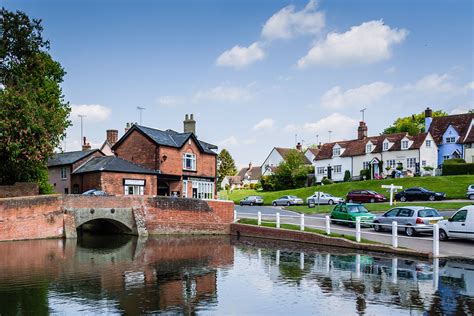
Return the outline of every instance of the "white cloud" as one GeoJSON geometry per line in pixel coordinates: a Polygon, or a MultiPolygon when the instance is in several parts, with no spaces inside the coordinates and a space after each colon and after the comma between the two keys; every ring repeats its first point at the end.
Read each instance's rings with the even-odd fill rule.
{"type": "Polygon", "coordinates": [[[317,11],[317,4],[315,0],[311,0],[306,6],[305,8],[299,11],[295,11],[295,7],[292,5],[285,7],[269,18],[264,25],[262,31],[262,37],[270,40],[277,39],[289,39],[298,35],[304,35],[308,34],[313,35],[318,33],[325,27],[325,18],[324,13],[317,11]]]}
{"type": "Polygon", "coordinates": [[[474,108],[473,106],[473,108],[465,107],[458,107],[460,108],[455,108],[452,110],[451,110],[449,114],[451,115],[462,114],[467,113],[474,108]]]}
{"type": "Polygon", "coordinates": [[[208,90],[201,90],[194,94],[193,98],[193,102],[209,101],[228,102],[234,102],[245,101],[250,100],[252,96],[250,92],[246,89],[241,87],[233,86],[218,86],[208,90]]]}
{"type": "Polygon", "coordinates": [[[223,147],[237,145],[238,143],[238,141],[236,137],[235,136],[231,136],[229,137],[217,142],[217,144],[219,147],[223,147]]]}
{"type": "Polygon", "coordinates": [[[251,139],[246,139],[242,141],[242,144],[247,145],[254,144],[258,141],[254,138],[249,138],[251,139]]]}
{"type": "Polygon", "coordinates": [[[265,53],[259,42],[255,42],[247,47],[243,47],[237,45],[230,49],[223,52],[218,58],[216,62],[217,66],[227,66],[237,68],[241,68],[260,60],[261,60],[265,57],[265,53]]]}
{"type": "Polygon", "coordinates": [[[346,64],[364,64],[377,62],[383,60],[389,59],[392,54],[392,46],[400,43],[406,38],[408,31],[404,29],[393,29],[384,24],[382,20],[365,22],[358,26],[354,26],[348,31],[344,33],[329,33],[324,40],[316,43],[305,56],[298,61],[298,67],[303,68],[313,65],[321,65],[340,66],[346,64]]]}
{"type": "Polygon", "coordinates": [[[452,90],[455,88],[452,82],[452,78],[449,74],[444,74],[440,75],[435,73],[433,74],[427,75],[416,82],[412,84],[405,85],[404,88],[408,90],[423,92],[447,92],[452,90]]]}
{"type": "Polygon", "coordinates": [[[81,105],[71,105],[71,111],[70,118],[75,121],[79,120],[78,115],[85,115],[84,121],[89,122],[98,122],[105,121],[109,117],[111,113],[111,109],[105,106],[100,105],[96,104],[85,104],[81,105]]]}
{"type": "Polygon", "coordinates": [[[308,122],[301,125],[297,125],[291,124],[286,126],[285,129],[286,132],[297,133],[305,133],[318,134],[320,139],[327,141],[329,131],[332,131],[331,136],[331,140],[333,141],[345,139],[353,139],[357,135],[353,134],[356,129],[358,122],[357,120],[347,116],[341,114],[336,112],[326,117],[321,119],[316,122],[308,122]]]}
{"type": "Polygon", "coordinates": [[[269,129],[273,127],[274,125],[274,120],[270,118],[265,118],[259,122],[258,123],[254,125],[253,129],[256,130],[260,130],[269,129]]]}
{"type": "Polygon", "coordinates": [[[375,82],[369,84],[360,86],[360,87],[343,91],[340,86],[336,86],[327,91],[321,98],[321,106],[326,108],[341,109],[348,106],[363,107],[371,105],[383,96],[389,93],[394,88],[390,84],[382,82],[375,82]]]}
{"type": "Polygon", "coordinates": [[[175,96],[162,96],[157,99],[158,104],[163,106],[167,106],[171,107],[183,104],[187,101],[185,97],[175,96]]]}
{"type": "Polygon", "coordinates": [[[464,88],[465,88],[466,91],[474,90],[474,81],[470,81],[472,82],[467,83],[464,88]]]}

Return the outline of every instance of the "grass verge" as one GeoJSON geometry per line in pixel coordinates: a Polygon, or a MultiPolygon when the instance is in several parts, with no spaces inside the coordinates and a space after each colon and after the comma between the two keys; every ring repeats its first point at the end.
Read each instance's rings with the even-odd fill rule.
{"type": "MultiPolygon", "coordinates": [[[[355,236],[336,233],[332,233],[328,236],[324,230],[305,227],[305,231],[331,237],[335,237],[347,239],[355,242],[356,240],[355,236]]],[[[258,225],[258,221],[255,219],[240,219],[237,223],[253,225],[258,225]]],[[[292,230],[300,230],[300,226],[292,224],[280,224],[280,228],[292,230]]],[[[266,221],[262,222],[261,226],[267,227],[271,227],[276,228],[276,222],[270,222],[266,221]]],[[[371,244],[380,244],[380,243],[362,238],[360,243],[371,244]]]]}

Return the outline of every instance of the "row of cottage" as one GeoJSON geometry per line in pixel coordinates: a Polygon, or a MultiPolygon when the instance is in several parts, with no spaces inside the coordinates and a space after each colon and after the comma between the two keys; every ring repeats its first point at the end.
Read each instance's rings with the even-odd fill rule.
{"type": "MultiPolygon", "coordinates": [[[[445,159],[463,158],[468,162],[474,163],[474,113],[469,113],[432,118],[432,109],[428,108],[425,111],[425,132],[412,136],[407,133],[402,133],[374,136],[368,136],[368,128],[365,122],[359,123],[356,139],[332,142],[318,145],[303,152],[301,144],[297,143],[296,148],[302,154],[305,164],[313,165],[315,170],[315,179],[319,184],[325,177],[336,181],[343,181],[347,170],[352,179],[358,179],[362,170],[369,170],[371,178],[381,178],[394,173],[407,174],[435,175],[445,159]]],[[[257,172],[255,167],[243,168],[238,175],[225,181],[224,185],[228,184],[235,187],[257,182],[261,176],[270,175],[285,158],[291,148],[274,147],[257,172]]]]}
{"type": "Polygon", "coordinates": [[[160,130],[135,124],[127,124],[124,135],[118,140],[118,130],[107,130],[107,137],[100,149],[91,149],[84,137],[82,151],[65,152],[55,154],[48,162],[49,180],[56,193],[73,194],[79,194],[92,189],[100,190],[112,195],[157,195],[187,197],[210,199],[216,197],[217,146],[211,144],[198,139],[196,135],[196,122],[192,114],[185,116],[183,133],[172,130],[160,130]]]}

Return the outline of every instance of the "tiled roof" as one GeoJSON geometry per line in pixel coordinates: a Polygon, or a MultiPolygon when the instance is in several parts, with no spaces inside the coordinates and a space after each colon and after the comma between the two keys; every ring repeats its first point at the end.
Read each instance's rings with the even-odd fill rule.
{"type": "Polygon", "coordinates": [[[130,129],[114,146],[115,148],[119,144],[135,129],[144,134],[157,144],[176,148],[181,148],[186,142],[189,138],[193,138],[203,152],[210,154],[216,155],[216,152],[212,150],[217,148],[217,146],[198,140],[193,133],[180,133],[169,129],[165,131],[138,125],[134,124],[130,129]]]}
{"type": "Polygon", "coordinates": [[[464,143],[473,143],[474,141],[474,127],[472,127],[469,133],[466,137],[464,141],[464,143]]]}
{"type": "Polygon", "coordinates": [[[337,143],[341,148],[346,148],[347,144],[351,141],[340,141],[336,142],[326,143],[322,145],[317,155],[316,156],[315,160],[319,160],[328,159],[332,158],[333,152],[333,148],[337,143]]]}
{"type": "Polygon", "coordinates": [[[95,157],[90,160],[74,171],[73,174],[78,174],[92,172],[103,171],[107,171],[128,173],[145,174],[155,174],[159,173],[150,169],[145,168],[137,164],[128,161],[116,156],[106,156],[102,157],[95,157]]]}
{"type": "Polygon", "coordinates": [[[318,152],[319,154],[320,149],[317,147],[309,147],[307,150],[311,152],[314,156],[317,156],[318,152]]]}
{"type": "Polygon", "coordinates": [[[239,176],[228,176],[224,177],[227,178],[229,182],[229,184],[241,184],[242,180],[243,179],[239,176]]]}
{"type": "Polygon", "coordinates": [[[92,150],[79,151],[75,151],[60,153],[55,153],[48,161],[47,166],[50,167],[56,166],[67,165],[72,164],[100,150],[94,149],[92,150]]]}
{"type": "Polygon", "coordinates": [[[466,135],[469,129],[471,123],[474,118],[474,113],[464,113],[466,114],[452,115],[441,117],[434,117],[430,126],[429,131],[433,137],[434,141],[438,144],[442,143],[442,139],[443,135],[448,127],[452,125],[459,135],[460,135],[459,142],[462,142],[466,135]]]}
{"type": "MultiPolygon", "coordinates": [[[[283,159],[287,159],[286,158],[288,154],[291,150],[297,150],[293,148],[287,148],[275,147],[275,150],[281,155],[283,159]]],[[[310,164],[313,162],[310,162],[308,158],[301,152],[298,152],[302,155],[304,162],[304,164],[310,164]]]]}
{"type": "Polygon", "coordinates": [[[250,168],[243,168],[239,171],[238,176],[242,178],[240,179],[246,179],[246,175],[249,176],[248,180],[260,180],[262,175],[260,166],[255,166],[250,168]]]}

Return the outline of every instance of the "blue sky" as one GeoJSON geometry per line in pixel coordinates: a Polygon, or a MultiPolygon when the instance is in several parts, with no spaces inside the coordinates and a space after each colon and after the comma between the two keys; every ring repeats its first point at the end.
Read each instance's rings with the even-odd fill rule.
{"type": "Polygon", "coordinates": [[[474,20],[474,6],[472,1],[275,1],[20,1],[2,1],[7,9],[25,11],[29,16],[43,19],[44,37],[51,41],[51,54],[68,71],[62,87],[65,97],[73,107],[73,126],[67,130],[66,150],[79,149],[80,129],[76,114],[85,114],[84,135],[97,147],[104,141],[106,128],[116,128],[122,135],[125,122],[139,122],[138,106],[145,107],[142,124],[156,128],[181,130],[185,113],[194,113],[197,119],[197,133],[199,138],[229,150],[240,167],[251,162],[260,165],[274,146],[291,147],[295,145],[295,136],[306,145],[322,142],[328,141],[330,129],[332,140],[355,138],[361,108],[367,108],[365,119],[371,135],[377,135],[397,117],[421,112],[428,106],[451,113],[460,113],[474,107],[474,20]]]}

